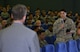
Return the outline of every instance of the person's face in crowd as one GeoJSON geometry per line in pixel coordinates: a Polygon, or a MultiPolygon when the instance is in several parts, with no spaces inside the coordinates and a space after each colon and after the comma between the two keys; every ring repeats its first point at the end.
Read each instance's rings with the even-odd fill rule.
{"type": "Polygon", "coordinates": [[[36,11],[40,13],[40,10],[39,9],[36,11]]]}
{"type": "Polygon", "coordinates": [[[29,19],[32,19],[33,18],[33,14],[30,14],[29,17],[29,19]]]}
{"type": "Polygon", "coordinates": [[[50,32],[53,32],[53,26],[50,26],[49,28],[50,32]]]}
{"type": "Polygon", "coordinates": [[[46,18],[45,21],[47,24],[49,22],[49,18],[46,18]]]}
{"type": "Polygon", "coordinates": [[[42,15],[45,16],[46,16],[46,11],[44,10],[42,10],[42,15]]]}
{"type": "Polygon", "coordinates": [[[54,12],[52,11],[50,15],[50,16],[54,17],[52,16],[55,16],[54,12]]]}
{"type": "Polygon", "coordinates": [[[5,20],[2,21],[2,26],[6,26],[7,25],[7,21],[5,20]]]}
{"type": "Polygon", "coordinates": [[[60,12],[58,12],[57,16],[60,17],[60,12]]]}
{"type": "Polygon", "coordinates": [[[11,9],[10,5],[7,5],[7,10],[11,9]]]}
{"type": "Polygon", "coordinates": [[[78,23],[77,28],[79,28],[80,27],[80,23],[78,23]]]}
{"type": "Polygon", "coordinates": [[[58,13],[57,9],[55,12],[54,10],[55,15],[56,17],[58,13]]]}
{"type": "Polygon", "coordinates": [[[3,8],[3,12],[7,12],[6,8],[3,8]]]}
{"type": "Polygon", "coordinates": [[[52,11],[49,10],[48,13],[48,15],[50,15],[52,11]]]}
{"type": "Polygon", "coordinates": [[[60,11],[60,16],[61,18],[65,18],[66,16],[66,12],[62,11],[60,11]]]}
{"type": "Polygon", "coordinates": [[[41,21],[37,21],[36,24],[36,26],[41,26],[41,21]]]}
{"type": "Polygon", "coordinates": [[[28,24],[32,24],[32,20],[30,18],[28,21],[28,24]]]}
{"type": "Polygon", "coordinates": [[[80,16],[77,20],[78,23],[80,23],[80,16]]]}
{"type": "Polygon", "coordinates": [[[69,17],[73,15],[70,13],[67,14],[69,17]]]}
{"type": "Polygon", "coordinates": [[[30,10],[30,6],[27,6],[27,10],[30,10]]]}
{"type": "Polygon", "coordinates": [[[77,30],[77,35],[79,35],[80,37],[80,28],[78,29],[77,30]]]}
{"type": "Polygon", "coordinates": [[[78,17],[80,15],[77,13],[75,13],[75,16],[78,17]]]}
{"type": "Polygon", "coordinates": [[[45,36],[45,32],[42,32],[39,36],[40,40],[44,40],[45,36]]]}
{"type": "Polygon", "coordinates": [[[36,32],[41,28],[38,27],[33,30],[36,32]]]}
{"type": "Polygon", "coordinates": [[[38,11],[36,11],[35,15],[38,16],[40,15],[40,12],[38,11]]]}

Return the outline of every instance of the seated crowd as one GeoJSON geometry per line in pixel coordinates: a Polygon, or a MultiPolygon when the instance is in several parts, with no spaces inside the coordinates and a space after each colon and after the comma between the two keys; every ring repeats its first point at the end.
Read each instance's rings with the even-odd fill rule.
{"type": "MultiPolygon", "coordinates": [[[[56,37],[53,33],[54,33],[53,30],[53,25],[55,21],[59,18],[60,18],[60,13],[57,11],[49,10],[47,13],[46,10],[40,10],[39,8],[34,11],[36,12],[31,12],[29,5],[27,8],[28,13],[27,11],[28,15],[26,16],[26,20],[24,24],[25,26],[33,30],[37,33],[38,37],[39,37],[40,47],[42,47],[47,44],[49,44],[49,43],[46,39],[46,37],[50,37],[54,36],[54,40],[53,43],[50,44],[54,44],[56,37]]],[[[1,30],[11,25],[12,24],[12,20],[13,20],[11,17],[11,9],[10,5],[8,5],[5,7],[0,6],[0,30],[1,30]]],[[[76,31],[76,35],[77,36],[73,37],[73,39],[77,39],[80,38],[80,17],[79,13],[76,13],[73,15],[72,11],[71,11],[67,13],[67,17],[73,20],[75,24],[77,30],[76,31]]]]}

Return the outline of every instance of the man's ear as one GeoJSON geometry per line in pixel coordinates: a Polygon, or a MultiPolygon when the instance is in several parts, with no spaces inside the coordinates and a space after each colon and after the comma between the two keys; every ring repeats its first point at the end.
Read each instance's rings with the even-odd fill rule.
{"type": "Polygon", "coordinates": [[[27,16],[23,16],[23,21],[25,21],[26,17],[27,16]]]}
{"type": "Polygon", "coordinates": [[[67,15],[67,13],[64,14],[67,15]]]}

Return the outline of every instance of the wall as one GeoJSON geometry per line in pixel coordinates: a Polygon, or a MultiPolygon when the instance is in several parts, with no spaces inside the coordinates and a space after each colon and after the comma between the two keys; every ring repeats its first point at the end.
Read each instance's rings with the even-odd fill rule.
{"type": "Polygon", "coordinates": [[[75,10],[73,11],[78,12],[80,13],[80,0],[75,1],[76,4],[75,5],[75,10]]]}
{"type": "MultiPolygon", "coordinates": [[[[16,4],[20,4],[18,3],[22,4],[26,4],[24,5],[29,6],[27,5],[31,6],[32,10],[35,10],[37,8],[48,10],[50,9],[54,10],[58,10],[63,8],[67,10],[67,11],[71,11],[70,10],[74,12],[79,12],[80,6],[79,8],[80,3],[79,5],[80,1],[80,0],[6,0],[6,4],[10,4],[12,6],[16,4]]],[[[1,1],[0,0],[0,2],[1,2],[1,1]]]]}
{"type": "Polygon", "coordinates": [[[0,0],[0,5],[4,6],[4,0],[0,0]]]}

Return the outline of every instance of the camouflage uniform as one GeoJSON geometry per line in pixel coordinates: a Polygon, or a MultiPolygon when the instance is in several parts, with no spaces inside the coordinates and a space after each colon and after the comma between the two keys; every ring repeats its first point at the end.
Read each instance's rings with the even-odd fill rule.
{"type": "Polygon", "coordinates": [[[47,44],[46,40],[39,40],[40,44],[40,47],[44,47],[43,46],[47,45],[47,44]]]}
{"type": "Polygon", "coordinates": [[[80,36],[78,35],[77,34],[74,38],[75,40],[80,39],[80,36]]]}
{"type": "Polygon", "coordinates": [[[62,29],[60,29],[60,25],[62,24],[62,18],[60,18],[54,22],[53,27],[53,34],[56,35],[56,43],[59,42],[63,42],[61,41],[65,42],[71,39],[73,39],[72,36],[72,34],[67,34],[66,31],[67,29],[71,29],[72,32],[73,30],[75,35],[76,31],[76,28],[74,22],[72,21],[73,20],[67,17],[66,18],[66,19],[64,23],[64,28],[62,29]]]}
{"type": "Polygon", "coordinates": [[[49,37],[53,36],[53,32],[51,32],[47,29],[45,32],[46,36],[50,36],[49,37]]]}

